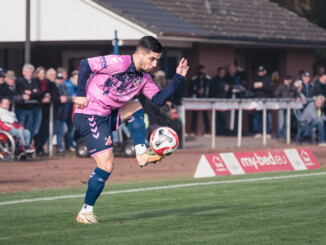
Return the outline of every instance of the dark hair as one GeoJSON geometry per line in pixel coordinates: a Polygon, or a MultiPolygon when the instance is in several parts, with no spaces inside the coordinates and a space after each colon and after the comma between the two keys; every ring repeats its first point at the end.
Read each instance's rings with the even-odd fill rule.
{"type": "Polygon", "coordinates": [[[217,71],[218,73],[222,70],[226,70],[225,67],[218,67],[217,71]]]}
{"type": "Polygon", "coordinates": [[[78,75],[78,70],[74,70],[73,72],[72,70],[70,77],[75,77],[73,76],[78,75]]]}
{"type": "Polygon", "coordinates": [[[11,104],[10,98],[6,97],[0,97],[0,104],[2,104],[3,100],[6,100],[4,99],[9,100],[10,104],[11,104]]]}
{"type": "Polygon", "coordinates": [[[301,69],[301,71],[300,69],[298,73],[299,75],[300,76],[304,75],[302,74],[305,73],[305,70],[301,69]]]}
{"type": "Polygon", "coordinates": [[[326,75],[326,73],[321,73],[320,72],[319,77],[325,76],[323,75],[326,75]]]}
{"type": "Polygon", "coordinates": [[[204,65],[199,65],[196,70],[197,72],[197,73],[206,68],[205,67],[204,65]]]}
{"type": "Polygon", "coordinates": [[[144,36],[139,40],[137,45],[136,47],[136,51],[139,51],[137,50],[142,49],[148,52],[151,51],[155,52],[156,53],[161,53],[162,51],[162,46],[159,41],[155,38],[151,36],[144,36]]]}

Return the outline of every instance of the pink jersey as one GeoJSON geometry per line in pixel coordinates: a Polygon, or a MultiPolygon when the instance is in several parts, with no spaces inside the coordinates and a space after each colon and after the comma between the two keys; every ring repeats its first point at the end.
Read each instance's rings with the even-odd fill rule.
{"type": "Polygon", "coordinates": [[[88,100],[88,106],[82,109],[76,108],[75,113],[104,116],[110,115],[113,110],[121,107],[129,101],[139,92],[143,93],[147,97],[151,99],[159,90],[158,86],[151,79],[150,75],[141,72],[137,72],[131,56],[125,55],[120,56],[118,55],[108,55],[88,59],[88,62],[93,73],[93,75],[86,86],[86,96],[88,100]]]}

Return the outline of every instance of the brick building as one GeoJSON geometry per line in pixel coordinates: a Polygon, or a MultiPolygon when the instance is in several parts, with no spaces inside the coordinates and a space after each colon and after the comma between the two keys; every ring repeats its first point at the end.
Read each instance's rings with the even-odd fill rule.
{"type": "MultiPolygon", "coordinates": [[[[296,76],[300,69],[305,69],[312,73],[315,62],[315,49],[326,47],[326,31],[291,12],[267,0],[121,0],[51,0],[45,1],[31,0],[31,62],[36,66],[42,65],[46,68],[64,66],[72,70],[78,67],[78,62],[80,58],[107,54],[113,52],[112,40],[114,36],[114,30],[118,30],[118,37],[122,42],[119,50],[121,54],[131,54],[138,39],[145,35],[152,35],[158,38],[165,47],[161,61],[161,66],[171,78],[178,61],[183,56],[188,58],[190,65],[189,77],[193,76],[197,65],[201,64],[205,65],[208,75],[215,76],[217,67],[233,63],[246,69],[249,75],[247,85],[249,86],[256,67],[262,64],[266,66],[269,73],[277,71],[280,78],[285,74],[296,76]]],[[[14,69],[19,75],[23,62],[25,31],[25,0],[7,1],[0,2],[0,8],[4,10],[0,16],[3,34],[0,38],[0,66],[9,69],[14,69]],[[16,13],[14,22],[12,20],[12,13],[16,13]]]]}

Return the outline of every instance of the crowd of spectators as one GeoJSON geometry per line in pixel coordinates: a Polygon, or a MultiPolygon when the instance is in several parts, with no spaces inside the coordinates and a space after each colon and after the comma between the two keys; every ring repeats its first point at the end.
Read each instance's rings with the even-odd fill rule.
{"type": "MultiPolygon", "coordinates": [[[[291,98],[303,104],[303,109],[296,111],[291,111],[291,115],[292,120],[290,133],[292,133],[291,137],[300,143],[302,139],[297,136],[298,127],[305,128],[303,136],[311,137],[313,132],[317,134],[320,145],[324,145],[325,134],[324,116],[325,108],[324,102],[326,95],[326,75],[324,67],[319,67],[316,76],[312,77],[308,71],[300,70],[295,78],[289,75],[285,75],[282,79],[282,83],[274,89],[274,84],[272,78],[268,75],[267,70],[264,66],[259,66],[256,71],[252,81],[248,81],[248,77],[246,72],[242,68],[231,65],[224,67],[218,67],[216,76],[212,78],[206,75],[204,66],[200,65],[197,69],[197,74],[191,80],[189,84],[189,97],[196,98],[255,98],[259,99],[266,98],[291,98]],[[323,124],[323,130],[320,129],[323,124]]],[[[216,122],[217,135],[234,135],[237,129],[238,115],[236,111],[233,130],[227,126],[227,111],[217,111],[216,122]]],[[[255,111],[251,118],[250,125],[255,139],[262,138],[262,111],[255,111]]],[[[285,142],[287,129],[286,126],[286,110],[278,110],[277,123],[278,121],[277,137],[280,142],[285,142]]],[[[197,129],[198,111],[193,111],[190,136],[196,135],[197,129]]],[[[205,135],[210,136],[210,126],[207,111],[202,111],[205,131],[205,135]]],[[[272,119],[271,111],[267,110],[267,139],[271,139],[272,119]]]]}
{"type": "Polygon", "coordinates": [[[46,70],[44,67],[37,67],[36,70],[32,64],[25,64],[22,69],[22,76],[17,78],[13,70],[6,71],[0,68],[0,99],[1,103],[0,114],[0,129],[8,132],[21,141],[24,148],[23,153],[31,157],[36,150],[36,155],[41,156],[45,155],[45,146],[49,139],[49,118],[50,102],[53,102],[53,122],[54,134],[57,141],[57,155],[66,155],[68,151],[75,151],[74,139],[75,137],[75,129],[72,123],[71,117],[74,99],[76,95],[77,89],[78,71],[73,71],[69,76],[66,68],[58,68],[56,71],[53,67],[46,70]]]}
{"type": "MultiPolygon", "coordinates": [[[[212,78],[207,75],[203,65],[198,66],[196,74],[187,85],[183,84],[173,98],[162,109],[156,106],[143,96],[138,97],[148,117],[148,125],[147,140],[153,130],[159,126],[168,125],[181,133],[181,124],[178,119],[177,109],[181,102],[181,97],[207,98],[292,98],[303,103],[304,109],[291,112],[292,122],[290,132],[296,132],[294,137],[299,144],[304,137],[317,133],[318,141],[322,146],[326,138],[325,121],[326,74],[323,67],[319,67],[316,76],[312,78],[308,71],[300,70],[296,79],[287,74],[283,78],[283,82],[274,90],[273,82],[264,66],[259,66],[252,81],[248,81],[248,77],[246,71],[231,64],[225,67],[218,67],[216,76],[212,78]],[[297,134],[299,128],[300,134],[297,134]]],[[[46,147],[49,139],[49,121],[50,101],[54,104],[53,116],[54,134],[56,136],[57,154],[63,156],[70,152],[75,151],[75,128],[72,122],[73,102],[77,92],[78,71],[73,71],[69,75],[67,69],[60,67],[56,69],[40,67],[35,68],[30,64],[24,64],[22,71],[22,76],[17,78],[13,70],[6,71],[0,68],[0,129],[8,132],[19,139],[24,149],[24,154],[31,155],[36,151],[36,155],[41,156],[45,155],[47,151],[46,147]]],[[[210,136],[211,128],[208,111],[193,111],[192,114],[190,135],[196,135],[198,115],[202,115],[204,124],[205,136],[210,136]]],[[[228,135],[232,133],[232,129],[227,126],[227,111],[217,111],[216,123],[217,135],[228,135]]],[[[281,142],[285,142],[287,130],[286,125],[287,110],[278,110],[278,122],[277,137],[281,142]]],[[[250,124],[255,138],[262,138],[262,111],[254,111],[250,124]]],[[[152,74],[153,80],[162,90],[168,83],[164,72],[158,69],[152,74]]],[[[272,117],[271,112],[267,110],[267,139],[271,138],[272,117]]],[[[235,110],[233,130],[237,131],[238,113],[235,110]]],[[[113,141],[118,144],[117,133],[113,141]]]]}

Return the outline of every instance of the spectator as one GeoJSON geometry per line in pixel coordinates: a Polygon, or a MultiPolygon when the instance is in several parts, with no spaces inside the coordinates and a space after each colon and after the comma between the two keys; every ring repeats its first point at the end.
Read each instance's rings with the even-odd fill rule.
{"type": "Polygon", "coordinates": [[[14,137],[19,139],[24,148],[26,154],[31,154],[35,151],[34,150],[30,148],[30,132],[21,125],[18,121],[14,112],[9,111],[10,105],[10,100],[7,98],[3,98],[1,99],[0,108],[0,129],[1,129],[8,132],[14,137]]]}
{"type": "MultiPolygon", "coordinates": [[[[55,105],[54,114],[54,123],[53,121],[54,129],[54,133],[57,137],[58,156],[59,155],[65,155],[65,150],[63,146],[63,141],[64,131],[65,121],[67,118],[68,113],[67,108],[67,106],[68,98],[71,102],[71,95],[70,97],[67,89],[64,85],[64,79],[61,73],[57,73],[56,79],[55,80],[56,86],[57,86],[60,98],[60,103],[55,105]]],[[[70,117],[71,113],[69,116],[70,117]]]]}
{"type": "Polygon", "coordinates": [[[311,79],[310,74],[308,71],[301,71],[299,74],[301,79],[303,83],[303,92],[306,98],[312,98],[314,94],[314,87],[310,82],[311,79]]]}
{"type": "MultiPolygon", "coordinates": [[[[227,73],[225,78],[227,82],[230,86],[230,97],[233,98],[243,98],[246,90],[243,83],[241,82],[244,81],[240,79],[240,74],[243,79],[243,70],[240,68],[238,68],[238,73],[236,67],[232,64],[231,64],[227,66],[227,73]]],[[[230,124],[230,133],[237,133],[238,125],[238,111],[232,110],[231,113],[231,121],[233,117],[234,119],[230,124]]]]}
{"type": "MultiPolygon", "coordinates": [[[[197,67],[197,75],[192,78],[190,85],[190,91],[192,95],[193,98],[208,98],[208,92],[210,80],[210,77],[206,76],[205,72],[205,68],[202,64],[197,67]]],[[[193,111],[192,113],[191,134],[191,135],[195,135],[197,131],[197,123],[198,111],[193,111]]],[[[205,136],[209,136],[210,128],[209,126],[208,113],[207,111],[202,111],[205,129],[205,136]]]]}
{"type": "MultiPolygon", "coordinates": [[[[16,109],[17,116],[18,120],[24,127],[30,131],[31,135],[31,139],[37,134],[40,126],[42,117],[39,105],[31,104],[17,104],[16,109]]],[[[31,100],[36,100],[41,101],[41,91],[39,87],[38,82],[33,78],[34,66],[30,64],[25,64],[23,67],[23,76],[16,80],[16,89],[20,95],[29,95],[31,100]]]]}
{"type": "MultiPolygon", "coordinates": [[[[4,83],[5,73],[3,69],[4,68],[0,68],[0,93],[2,91],[2,87],[4,83]]],[[[1,93],[0,95],[1,97],[1,93]]]]}
{"type": "Polygon", "coordinates": [[[311,83],[313,84],[311,85],[315,85],[316,82],[319,78],[321,74],[325,73],[325,68],[322,66],[318,66],[317,69],[316,76],[313,78],[311,83]]]}
{"type": "MultiPolygon", "coordinates": [[[[75,132],[76,130],[71,117],[73,109],[73,103],[67,103],[67,116],[66,121],[67,127],[67,131],[65,135],[65,148],[66,150],[75,151],[74,144],[74,140],[75,132]]],[[[71,73],[70,79],[66,79],[64,82],[64,86],[66,87],[68,92],[71,97],[72,102],[73,101],[77,93],[77,89],[78,71],[76,70],[71,73]]]]}
{"type": "Polygon", "coordinates": [[[50,105],[46,102],[50,102],[50,101],[54,103],[54,118],[57,119],[57,115],[59,111],[59,105],[60,101],[65,103],[68,99],[64,96],[60,96],[59,91],[57,87],[55,82],[57,74],[56,73],[55,69],[51,68],[46,71],[46,88],[44,92],[44,99],[43,97],[42,102],[47,104],[43,104],[43,114],[42,121],[39,133],[36,138],[35,144],[36,148],[36,151],[38,156],[42,156],[45,154],[43,148],[45,143],[46,143],[49,136],[49,113],[50,105]]]}
{"type": "MultiPolygon", "coordinates": [[[[230,86],[230,97],[237,98],[242,98],[244,93],[246,89],[245,89],[244,85],[240,79],[239,75],[237,72],[236,67],[232,64],[231,64],[227,66],[227,73],[225,77],[225,79],[230,86]]],[[[240,70],[239,71],[240,73],[240,70]]]]}
{"type": "MultiPolygon", "coordinates": [[[[219,67],[217,70],[217,74],[211,81],[209,87],[209,98],[227,98],[229,97],[229,93],[230,87],[227,83],[225,79],[226,71],[224,67],[219,67]]],[[[216,126],[217,124],[217,135],[225,135],[226,133],[226,112],[224,111],[217,111],[216,126]]]]}
{"type": "Polygon", "coordinates": [[[160,89],[162,89],[166,87],[167,85],[167,81],[165,76],[165,72],[163,70],[160,70],[156,71],[153,75],[153,80],[160,89]]]}
{"type": "Polygon", "coordinates": [[[298,102],[302,102],[302,103],[305,107],[307,103],[307,99],[304,92],[303,91],[303,82],[300,80],[296,80],[293,85],[294,87],[296,97],[298,102]]]}
{"type": "Polygon", "coordinates": [[[316,81],[314,89],[314,96],[316,96],[321,95],[326,96],[326,73],[322,73],[324,74],[320,74],[319,79],[316,81]]]}
{"type": "MultiPolygon", "coordinates": [[[[273,83],[271,79],[268,75],[265,67],[263,66],[259,66],[257,75],[254,79],[252,86],[253,93],[254,93],[253,97],[256,98],[269,98],[273,97],[273,83]]],[[[253,137],[257,138],[261,138],[262,134],[262,111],[257,111],[256,110],[255,115],[257,119],[257,134],[253,137]]],[[[267,139],[271,139],[271,115],[270,111],[267,111],[267,139]]]]}
{"type": "Polygon", "coordinates": [[[44,67],[40,66],[39,68],[38,66],[34,73],[33,77],[35,78],[33,79],[36,79],[41,91],[42,95],[41,97],[44,97],[44,93],[46,89],[46,71],[44,67]]]}
{"type": "MultiPolygon", "coordinates": [[[[279,86],[276,91],[275,96],[275,97],[280,98],[295,98],[295,90],[293,90],[291,86],[292,78],[290,75],[286,75],[283,80],[283,84],[279,85],[279,86]]],[[[283,109],[282,110],[278,110],[278,134],[277,136],[279,141],[285,142],[287,129],[286,124],[286,122],[287,110],[283,109]]]]}
{"type": "Polygon", "coordinates": [[[14,71],[8,70],[8,71],[5,76],[4,80],[5,80],[4,84],[1,87],[0,94],[0,98],[7,98],[11,101],[9,102],[22,102],[25,100],[29,100],[30,96],[26,94],[22,95],[19,94],[16,89],[15,83],[16,77],[14,71]]]}
{"type": "Polygon", "coordinates": [[[309,103],[305,109],[304,109],[299,121],[304,124],[308,125],[309,131],[310,129],[311,135],[314,131],[314,129],[316,129],[318,134],[319,140],[319,145],[324,146],[326,146],[325,138],[325,134],[324,127],[325,127],[324,122],[326,119],[325,113],[321,110],[322,106],[323,106],[325,101],[325,97],[323,95],[319,95],[315,100],[309,103]]]}

